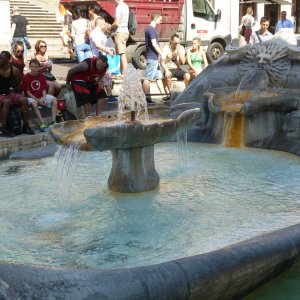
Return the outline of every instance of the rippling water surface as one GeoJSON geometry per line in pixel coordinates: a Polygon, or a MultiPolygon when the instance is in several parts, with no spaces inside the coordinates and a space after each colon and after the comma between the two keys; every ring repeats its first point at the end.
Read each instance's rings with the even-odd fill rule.
{"type": "Polygon", "coordinates": [[[146,265],[210,251],[259,234],[300,222],[300,158],[280,152],[250,149],[232,149],[219,146],[189,143],[185,152],[185,160],[181,159],[176,143],[155,145],[156,167],[161,179],[159,188],[149,192],[134,194],[122,194],[110,192],[106,187],[111,165],[111,156],[109,152],[84,152],[79,155],[68,155],[74,158],[71,166],[56,157],[41,160],[19,161],[5,161],[0,163],[0,197],[1,201],[0,220],[0,259],[59,266],[102,268],[114,268],[146,265]]]}

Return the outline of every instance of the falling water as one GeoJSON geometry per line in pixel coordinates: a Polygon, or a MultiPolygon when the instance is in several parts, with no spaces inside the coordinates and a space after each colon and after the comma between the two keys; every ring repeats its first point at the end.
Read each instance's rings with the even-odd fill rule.
{"type": "Polygon", "coordinates": [[[244,146],[244,116],[238,113],[232,112],[225,112],[224,115],[223,139],[223,143],[222,141],[223,146],[228,147],[240,147],[244,146]]]}
{"type": "Polygon", "coordinates": [[[179,155],[180,161],[180,165],[181,169],[186,169],[188,161],[187,158],[187,131],[182,131],[184,132],[176,133],[177,149],[179,155]]]}
{"type": "Polygon", "coordinates": [[[123,84],[120,90],[118,100],[118,119],[120,122],[123,118],[124,113],[130,111],[134,111],[135,115],[138,120],[148,120],[148,116],[147,103],[145,95],[142,88],[141,79],[142,74],[141,74],[140,70],[135,69],[131,64],[124,70],[124,79],[123,84]]]}
{"type": "Polygon", "coordinates": [[[58,199],[63,201],[67,201],[69,197],[72,184],[73,174],[74,176],[80,154],[83,152],[80,149],[80,144],[71,144],[70,146],[66,147],[62,145],[59,149],[56,154],[57,165],[56,176],[56,185],[58,192],[58,199]]]}
{"type": "Polygon", "coordinates": [[[262,91],[266,90],[269,82],[267,74],[265,70],[261,68],[255,68],[246,72],[242,79],[240,83],[233,99],[229,99],[223,102],[224,118],[223,135],[223,139],[222,144],[226,147],[240,147],[244,146],[244,135],[245,123],[244,116],[240,112],[241,108],[248,100],[256,98],[260,96],[262,91]]]}

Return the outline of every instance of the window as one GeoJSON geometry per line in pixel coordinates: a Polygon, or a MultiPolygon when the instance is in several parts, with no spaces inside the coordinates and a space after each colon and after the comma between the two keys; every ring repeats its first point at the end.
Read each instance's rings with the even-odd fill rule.
{"type": "Polygon", "coordinates": [[[208,4],[206,0],[192,0],[193,2],[193,11],[194,17],[199,17],[205,19],[209,21],[214,21],[214,13],[210,6],[208,4]]]}

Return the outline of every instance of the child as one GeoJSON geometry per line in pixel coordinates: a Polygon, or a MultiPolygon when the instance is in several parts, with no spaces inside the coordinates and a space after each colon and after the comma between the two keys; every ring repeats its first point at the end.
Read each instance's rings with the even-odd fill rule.
{"type": "Polygon", "coordinates": [[[44,121],[38,108],[38,106],[42,106],[46,107],[51,108],[52,114],[52,120],[51,124],[55,123],[57,111],[57,99],[53,96],[46,93],[47,89],[47,83],[45,78],[43,74],[39,73],[40,64],[37,59],[32,59],[29,63],[30,72],[24,75],[22,83],[24,92],[28,98],[27,99],[28,103],[35,113],[36,116],[40,122],[40,131],[43,132],[47,131],[48,127],[44,121]]]}

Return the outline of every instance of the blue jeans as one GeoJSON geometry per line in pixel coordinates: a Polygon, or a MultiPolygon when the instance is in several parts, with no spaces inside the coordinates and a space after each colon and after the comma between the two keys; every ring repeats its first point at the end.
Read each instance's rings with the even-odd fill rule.
{"type": "Polygon", "coordinates": [[[83,60],[87,58],[91,58],[92,57],[92,53],[90,45],[86,43],[83,44],[77,45],[76,45],[74,49],[75,49],[76,54],[77,58],[77,60],[79,63],[83,61],[83,60]]]}
{"type": "Polygon", "coordinates": [[[24,52],[24,57],[27,58],[28,54],[28,49],[27,51],[26,45],[24,40],[28,41],[28,38],[26,37],[22,38],[24,37],[16,37],[12,39],[13,43],[17,42],[15,41],[19,41],[23,42],[24,52]]]}

